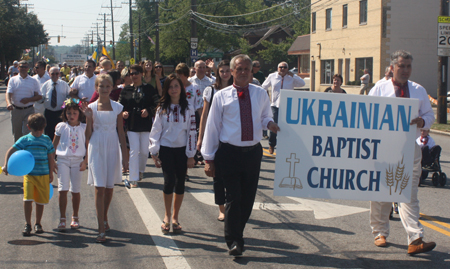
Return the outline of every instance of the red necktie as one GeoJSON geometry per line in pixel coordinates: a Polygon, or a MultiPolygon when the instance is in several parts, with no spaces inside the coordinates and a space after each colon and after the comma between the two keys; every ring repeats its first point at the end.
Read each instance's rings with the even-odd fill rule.
{"type": "Polygon", "coordinates": [[[237,90],[240,110],[241,128],[241,141],[253,141],[253,128],[252,111],[248,85],[245,87],[239,87],[233,84],[236,89],[237,90]]]}
{"type": "Polygon", "coordinates": [[[284,79],[284,75],[282,78],[280,90],[283,89],[284,79]]]}

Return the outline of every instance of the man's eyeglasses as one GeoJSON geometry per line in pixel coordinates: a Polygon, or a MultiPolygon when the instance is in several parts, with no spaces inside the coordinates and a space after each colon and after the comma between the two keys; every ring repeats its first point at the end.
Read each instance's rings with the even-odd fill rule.
{"type": "Polygon", "coordinates": [[[38,69],[39,69],[39,66],[36,66],[33,68],[38,69]]]}
{"type": "Polygon", "coordinates": [[[141,74],[138,72],[130,72],[129,74],[132,76],[141,74]]]}
{"type": "Polygon", "coordinates": [[[277,68],[283,69],[287,69],[287,66],[280,66],[277,68]]]}
{"type": "Polygon", "coordinates": [[[50,73],[50,75],[60,75],[60,73],[50,73]]]}

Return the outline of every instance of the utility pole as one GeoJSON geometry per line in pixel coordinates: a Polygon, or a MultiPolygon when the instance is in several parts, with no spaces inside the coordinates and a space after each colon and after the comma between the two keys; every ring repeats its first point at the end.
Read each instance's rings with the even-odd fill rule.
{"type": "MultiPolygon", "coordinates": [[[[92,45],[93,45],[93,37],[94,37],[93,30],[92,31],[92,40],[91,38],[92,42],[92,45]]],[[[93,46],[92,47],[92,55],[94,52],[94,46],[93,46]]]]}
{"type": "Polygon", "coordinates": [[[160,61],[159,40],[159,6],[158,4],[159,0],[155,0],[155,7],[156,17],[155,21],[156,29],[155,46],[155,61],[160,61]]]}
{"type": "MultiPolygon", "coordinates": [[[[192,40],[199,37],[197,37],[197,23],[195,22],[193,14],[191,14],[191,48],[189,49],[193,49],[192,40]]],[[[194,12],[198,11],[197,10],[197,0],[191,0],[191,10],[194,12]]],[[[198,45],[198,39],[197,40],[197,47],[198,45]]],[[[192,58],[191,61],[192,62],[193,62],[192,58]]]]}
{"type": "Polygon", "coordinates": [[[139,50],[138,56],[139,62],[142,58],[141,57],[141,33],[140,35],[141,31],[141,15],[139,11],[138,14],[139,18],[138,25],[138,29],[139,27],[138,31],[139,35],[138,36],[138,52],[139,50]]]}
{"type": "Polygon", "coordinates": [[[129,0],[129,16],[130,22],[129,20],[130,32],[130,57],[133,57],[134,52],[133,39],[133,35],[132,24],[133,26],[132,19],[132,0],[129,0]]]}
{"type": "MultiPolygon", "coordinates": [[[[103,16],[104,16],[103,21],[104,25],[103,26],[104,30],[104,34],[103,45],[106,49],[106,13],[104,13],[103,16]]],[[[102,19],[97,19],[98,21],[102,21],[102,19]]],[[[103,14],[99,14],[100,16],[103,14]]]]}
{"type": "Polygon", "coordinates": [[[114,27],[114,22],[113,9],[117,8],[121,8],[121,6],[113,6],[112,1],[113,0],[110,0],[110,6],[108,7],[107,6],[105,7],[102,6],[102,8],[109,8],[111,9],[111,18],[112,36],[112,46],[113,56],[113,60],[115,60],[115,44],[114,27]]]}
{"type": "MultiPolygon", "coordinates": [[[[447,124],[447,95],[448,73],[448,56],[439,56],[438,65],[438,92],[437,96],[438,96],[437,118],[437,122],[441,124],[447,124]]],[[[449,4],[447,0],[441,0],[440,7],[440,16],[449,16],[449,4]]]]}

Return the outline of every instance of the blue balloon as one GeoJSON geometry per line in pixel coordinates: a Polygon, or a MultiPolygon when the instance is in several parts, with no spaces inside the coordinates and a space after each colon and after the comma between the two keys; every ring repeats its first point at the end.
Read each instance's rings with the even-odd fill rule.
{"type": "Polygon", "coordinates": [[[52,184],[50,183],[49,198],[49,200],[53,197],[54,189],[52,184]]]}
{"type": "Polygon", "coordinates": [[[28,151],[24,150],[20,150],[18,151],[17,151],[11,155],[8,161],[7,170],[9,174],[17,176],[23,176],[29,174],[33,169],[35,165],[35,161],[34,156],[28,151]]]}

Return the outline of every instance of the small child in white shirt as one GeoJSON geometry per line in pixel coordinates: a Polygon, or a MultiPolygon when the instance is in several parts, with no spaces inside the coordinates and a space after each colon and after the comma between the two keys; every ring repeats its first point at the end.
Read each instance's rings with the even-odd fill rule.
{"type": "Polygon", "coordinates": [[[80,202],[80,197],[81,177],[82,171],[86,170],[87,163],[86,148],[86,141],[85,136],[86,124],[82,123],[84,116],[80,108],[82,102],[78,99],[70,98],[64,101],[62,117],[63,121],[55,126],[55,136],[53,141],[53,145],[56,149],[58,174],[58,185],[60,213],[60,220],[57,229],[61,231],[66,229],[66,217],[67,195],[69,189],[72,194],[72,204],[73,208],[72,221],[70,227],[73,229],[79,229],[79,219],[78,214],[80,202]]]}
{"type": "Polygon", "coordinates": [[[426,169],[435,170],[439,169],[438,161],[440,156],[441,148],[439,145],[436,145],[434,140],[429,134],[429,129],[421,129],[421,136],[417,138],[416,143],[421,147],[422,151],[422,167],[426,169]]]}

